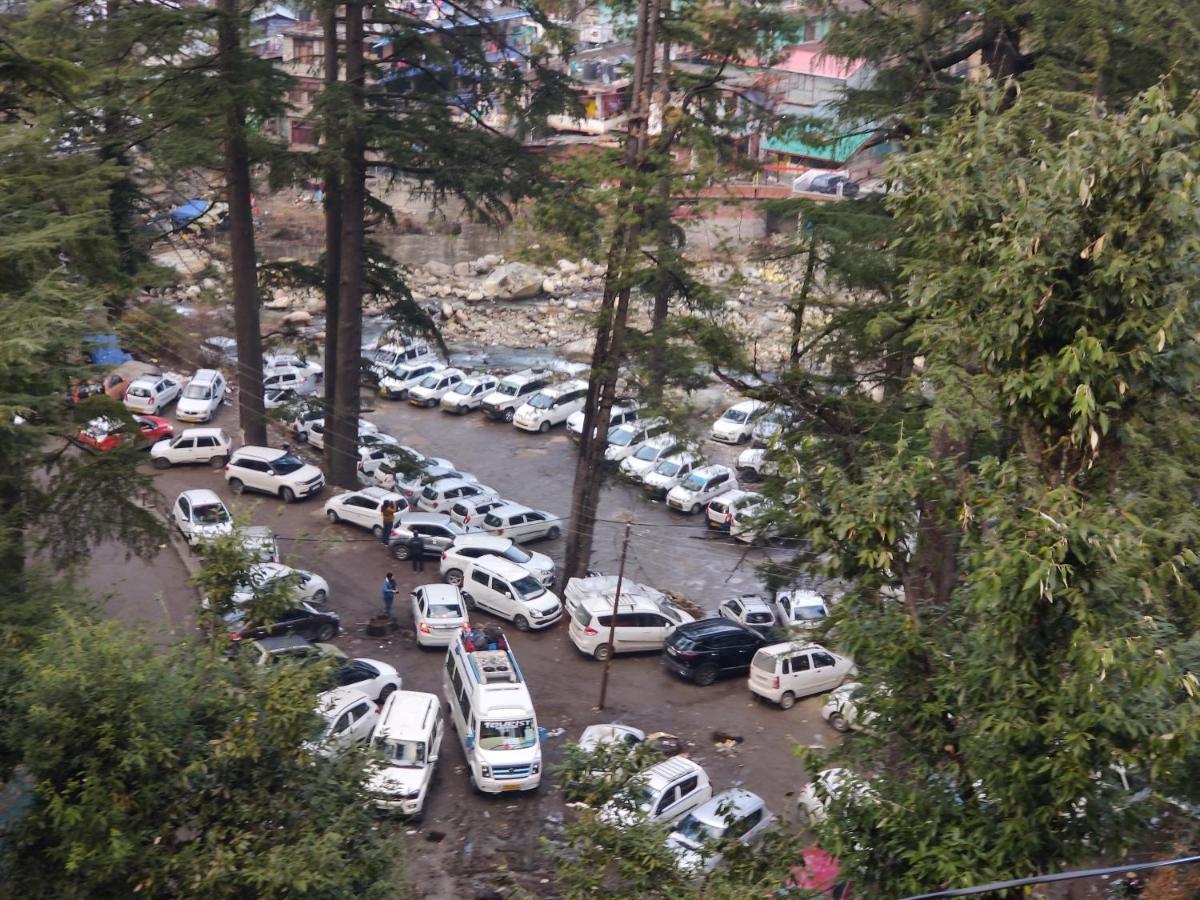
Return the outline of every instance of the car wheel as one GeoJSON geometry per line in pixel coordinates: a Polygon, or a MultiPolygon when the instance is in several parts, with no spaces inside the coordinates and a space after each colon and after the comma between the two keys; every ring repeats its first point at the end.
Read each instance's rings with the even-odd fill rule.
{"type": "Polygon", "coordinates": [[[298,442],[303,443],[308,443],[308,433],[302,430],[300,430],[295,433],[295,437],[298,442]]]}
{"type": "Polygon", "coordinates": [[[515,416],[515,410],[511,409],[507,409],[504,413],[504,421],[507,423],[512,423],[515,416]]]}
{"type": "Polygon", "coordinates": [[[294,502],[296,498],[293,490],[287,487],[283,487],[280,491],[280,496],[286,504],[294,502]]]}
{"type": "Polygon", "coordinates": [[[593,654],[594,658],[599,661],[603,661],[608,659],[612,656],[610,646],[607,644],[600,644],[594,649],[593,654]]]}
{"type": "Polygon", "coordinates": [[[708,686],[714,683],[717,677],[718,672],[716,666],[709,664],[700,667],[695,671],[694,679],[696,684],[702,686],[708,686]]]}
{"type": "Polygon", "coordinates": [[[543,421],[539,427],[539,432],[544,434],[548,432],[551,427],[551,423],[548,421],[543,421]]]}
{"type": "Polygon", "coordinates": [[[215,456],[208,459],[208,464],[213,468],[222,468],[228,461],[228,456],[215,456]]]}
{"type": "Polygon", "coordinates": [[[396,691],[396,686],[388,684],[380,693],[377,699],[378,704],[382,706],[389,696],[396,691]]]}
{"type": "Polygon", "coordinates": [[[750,436],[744,433],[740,434],[737,440],[737,443],[740,444],[746,443],[750,438],[750,436]]]}
{"type": "Polygon", "coordinates": [[[228,484],[230,489],[234,494],[241,495],[244,490],[244,483],[239,479],[235,478],[229,480],[228,484]]]}
{"type": "Polygon", "coordinates": [[[547,532],[546,539],[553,540],[558,539],[561,535],[561,529],[557,526],[552,526],[547,532]]]}
{"type": "Polygon", "coordinates": [[[339,523],[340,519],[335,510],[329,509],[326,514],[328,519],[330,523],[335,524],[339,523]]]}
{"type": "Polygon", "coordinates": [[[377,525],[372,527],[372,533],[376,539],[381,539],[384,533],[382,525],[377,525]]]}
{"type": "Polygon", "coordinates": [[[700,510],[700,504],[694,504],[688,509],[689,514],[693,515],[697,514],[700,510]]]}
{"type": "Polygon", "coordinates": [[[402,541],[398,541],[392,545],[392,553],[395,559],[403,561],[409,559],[409,550],[407,544],[402,541]]]}
{"type": "Polygon", "coordinates": [[[463,574],[460,570],[452,569],[445,572],[443,575],[445,582],[451,585],[461,587],[464,581],[463,574]]]}
{"type": "Polygon", "coordinates": [[[472,595],[463,591],[462,595],[466,606],[469,611],[477,611],[478,607],[472,595]]]}
{"type": "Polygon", "coordinates": [[[155,468],[164,470],[169,468],[171,464],[169,460],[165,457],[156,457],[153,463],[155,468]]]}
{"type": "Polygon", "coordinates": [[[513,620],[513,624],[519,631],[526,632],[530,630],[530,625],[526,617],[522,615],[517,615],[513,620]]]}
{"type": "Polygon", "coordinates": [[[317,632],[315,638],[316,642],[327,642],[333,639],[337,634],[337,628],[332,624],[327,623],[321,626],[317,632]]]}
{"type": "Polygon", "coordinates": [[[841,713],[834,712],[829,718],[829,723],[837,732],[846,733],[850,731],[850,724],[841,713]]]}
{"type": "Polygon", "coordinates": [[[790,709],[794,706],[796,698],[793,692],[787,691],[780,697],[779,704],[780,708],[784,710],[790,709]]]}
{"type": "Polygon", "coordinates": [[[313,594],[312,598],[312,602],[321,605],[325,605],[327,601],[327,591],[320,589],[313,594]]]}

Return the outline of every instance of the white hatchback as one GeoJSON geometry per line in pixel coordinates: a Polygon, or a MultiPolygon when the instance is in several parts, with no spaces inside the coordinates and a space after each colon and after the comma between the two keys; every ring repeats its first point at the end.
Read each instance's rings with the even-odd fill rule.
{"type": "Polygon", "coordinates": [[[779,705],[783,709],[791,709],[797,698],[832,690],[857,671],[854,661],[833,652],[820,645],[799,641],[764,646],[755,653],[749,671],[749,687],[751,692],[779,705]]]}
{"type": "Polygon", "coordinates": [[[429,408],[439,405],[443,397],[461,383],[467,376],[460,370],[453,367],[429,374],[417,384],[410,387],[408,393],[409,402],[413,405],[429,408]]]}
{"type": "Polygon", "coordinates": [[[572,380],[564,383],[547,387],[531,397],[515,411],[513,425],[520,429],[533,432],[546,432],[556,425],[565,423],[571,415],[581,410],[585,404],[588,390],[588,382],[581,380],[572,380]]]}
{"type": "Polygon", "coordinates": [[[479,408],[482,403],[483,398],[495,390],[499,383],[498,379],[490,375],[482,374],[465,378],[441,398],[441,407],[443,412],[458,414],[463,414],[479,408]]]}
{"type": "Polygon", "coordinates": [[[202,540],[224,534],[232,534],[233,526],[232,517],[222,501],[213,491],[205,489],[183,491],[178,497],[172,509],[172,521],[190,546],[194,546],[202,540]]]}
{"type": "Polygon", "coordinates": [[[369,739],[378,720],[377,708],[373,700],[355,687],[339,687],[318,695],[316,711],[323,723],[319,736],[307,747],[310,751],[322,756],[332,757],[341,755],[369,739]]]}
{"type": "Polygon", "coordinates": [[[678,440],[672,435],[664,434],[643,443],[633,455],[622,460],[619,467],[621,474],[628,479],[640,483],[646,474],[652,471],[662,459],[684,451],[678,440]]]}
{"type": "Polygon", "coordinates": [[[551,513],[533,509],[517,504],[510,504],[493,509],[486,514],[481,524],[484,531],[522,542],[542,539],[555,540],[562,534],[563,520],[551,513]]]}
{"type": "Polygon", "coordinates": [[[324,506],[325,514],[331,523],[346,522],[371,531],[378,538],[382,538],[384,529],[382,514],[383,504],[390,500],[395,506],[396,515],[409,509],[409,502],[399,494],[377,487],[368,487],[358,491],[339,494],[329,499],[324,506]]]}
{"type": "Polygon", "coordinates": [[[468,622],[464,600],[458,587],[450,584],[429,584],[418,587],[411,595],[411,603],[414,631],[418,645],[424,647],[432,646],[445,647],[452,643],[457,634],[468,622]]]}
{"type": "MultiPolygon", "coordinates": [[[[323,450],[325,445],[325,438],[327,431],[324,418],[307,421],[295,436],[302,442],[306,442],[316,449],[323,450]]],[[[359,419],[357,432],[360,443],[364,436],[378,434],[378,427],[364,419],[359,419]]]]}
{"type": "Polygon", "coordinates": [[[749,441],[759,420],[769,411],[768,405],[758,400],[746,400],[733,405],[712,425],[710,436],[715,441],[733,444],[749,441]]]}
{"type": "Polygon", "coordinates": [[[210,369],[202,369],[197,371],[182,392],[176,407],[176,416],[180,421],[208,422],[220,407],[226,396],[226,385],[224,377],[220,372],[210,369]]]}
{"type": "Polygon", "coordinates": [[[157,415],[167,406],[179,397],[182,387],[180,381],[173,377],[160,374],[147,374],[139,377],[132,382],[126,390],[123,402],[126,408],[132,411],[149,415],[157,415]]]}
{"type": "Polygon", "coordinates": [[[682,482],[667,493],[667,504],[670,509],[690,514],[698,513],[709,501],[739,487],[732,468],[721,465],[710,465],[695,470],[682,482]]]}
{"type": "Polygon", "coordinates": [[[193,428],[184,430],[176,437],[156,442],[150,449],[150,456],[155,467],[162,469],[178,464],[205,464],[221,466],[227,461],[232,451],[232,439],[220,428],[193,428]]]}
{"type": "Polygon", "coordinates": [[[418,508],[427,512],[448,512],[455,501],[461,499],[466,500],[498,497],[498,492],[488,486],[458,478],[447,478],[436,481],[425,486],[420,493],[416,504],[418,508]]]}
{"type": "Polygon", "coordinates": [[[645,474],[642,480],[644,495],[654,499],[661,499],[691,474],[694,469],[703,463],[690,453],[680,453],[660,459],[653,469],[645,474]]]}

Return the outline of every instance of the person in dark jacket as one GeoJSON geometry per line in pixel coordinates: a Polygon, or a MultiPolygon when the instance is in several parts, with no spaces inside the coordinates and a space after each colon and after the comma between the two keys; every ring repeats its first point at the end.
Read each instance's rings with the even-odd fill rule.
{"type": "Polygon", "coordinates": [[[425,543],[419,533],[414,533],[408,542],[408,546],[409,556],[412,562],[412,571],[417,572],[424,572],[424,563],[425,543]]]}

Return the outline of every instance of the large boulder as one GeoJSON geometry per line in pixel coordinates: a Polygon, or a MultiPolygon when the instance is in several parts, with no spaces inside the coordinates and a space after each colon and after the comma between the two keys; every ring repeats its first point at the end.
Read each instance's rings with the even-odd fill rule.
{"type": "Polygon", "coordinates": [[[438,261],[430,261],[425,264],[425,271],[436,278],[444,278],[449,277],[452,273],[452,268],[445,263],[438,261]]]}
{"type": "Polygon", "coordinates": [[[557,262],[557,268],[560,273],[569,275],[578,273],[580,269],[579,265],[572,261],[565,259],[559,259],[557,262]]]}
{"type": "Polygon", "coordinates": [[[534,267],[521,263],[516,262],[506,264],[495,269],[481,285],[484,296],[493,296],[501,300],[517,300],[528,299],[539,296],[542,292],[544,279],[541,271],[534,267]]]}
{"type": "Polygon", "coordinates": [[[301,326],[310,324],[313,318],[312,314],[304,310],[298,310],[288,313],[282,320],[282,324],[290,326],[301,326]]]}
{"type": "Polygon", "coordinates": [[[582,362],[590,362],[594,347],[594,340],[588,336],[565,343],[560,349],[561,355],[569,361],[582,362]]]}

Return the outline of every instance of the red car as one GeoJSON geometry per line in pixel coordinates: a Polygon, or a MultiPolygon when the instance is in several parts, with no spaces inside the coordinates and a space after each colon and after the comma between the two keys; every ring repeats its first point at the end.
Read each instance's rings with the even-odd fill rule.
{"type": "MultiPolygon", "coordinates": [[[[78,436],[80,442],[99,452],[109,452],[122,445],[128,438],[125,423],[120,420],[103,417],[91,420],[78,436]]],[[[173,425],[167,420],[160,417],[140,414],[134,414],[132,417],[138,429],[134,437],[136,445],[147,448],[156,442],[174,435],[173,425]]]]}

